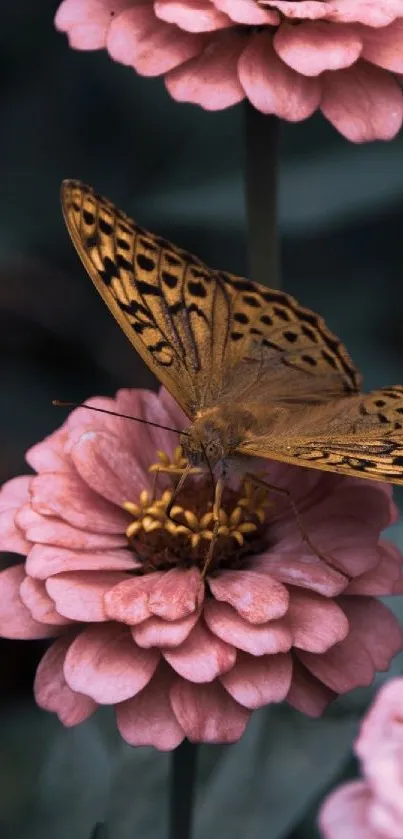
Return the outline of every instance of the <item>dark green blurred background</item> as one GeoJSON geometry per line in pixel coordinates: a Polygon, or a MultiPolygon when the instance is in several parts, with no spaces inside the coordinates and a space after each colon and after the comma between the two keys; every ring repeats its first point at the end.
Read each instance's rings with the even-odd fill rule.
{"type": "MultiPolygon", "coordinates": [[[[85,180],[144,225],[192,251],[214,266],[244,274],[247,263],[243,185],[243,107],[213,114],[171,101],[160,79],[143,79],[101,54],[70,51],[65,38],[52,29],[56,1],[3,3],[0,34],[1,87],[0,178],[0,297],[1,481],[24,471],[24,450],[59,424],[65,415],[51,406],[51,398],[80,400],[96,393],[111,394],[120,386],[156,385],[98,297],[74,253],[59,209],[59,185],[66,176],[85,180]]],[[[300,125],[282,125],[279,200],[283,286],[303,303],[324,315],[331,329],[341,336],[364,373],[366,388],[403,381],[403,269],[402,246],[403,200],[403,136],[388,144],[352,146],[318,116],[300,125]]],[[[4,641],[0,643],[2,693],[0,723],[0,836],[8,839],[87,839],[94,821],[108,817],[111,839],[163,839],[167,757],[147,749],[133,750],[119,743],[110,714],[101,714],[75,730],[65,731],[54,718],[33,708],[30,685],[42,645],[4,641]]],[[[241,743],[230,749],[204,749],[196,837],[200,839],[219,833],[221,839],[312,839],[315,807],[323,792],[350,768],[350,743],[358,716],[370,698],[370,691],[361,691],[337,704],[321,721],[308,721],[285,707],[257,713],[241,743]]],[[[402,547],[403,536],[398,525],[393,534],[402,547]]],[[[402,672],[402,660],[396,660],[393,672],[402,672]]]]}

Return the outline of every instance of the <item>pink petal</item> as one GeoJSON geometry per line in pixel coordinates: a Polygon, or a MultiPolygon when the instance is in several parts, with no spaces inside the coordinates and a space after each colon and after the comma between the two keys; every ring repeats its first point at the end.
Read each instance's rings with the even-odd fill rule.
{"type": "Polygon", "coordinates": [[[124,534],[130,519],[126,512],[114,506],[87,487],[78,476],[53,473],[46,473],[34,477],[31,484],[32,498],[32,505],[35,511],[43,515],[60,516],[63,520],[76,527],[100,533],[115,534],[124,534]]]}
{"type": "Polygon", "coordinates": [[[320,0],[294,0],[294,2],[287,0],[266,0],[271,7],[279,10],[286,18],[299,20],[304,18],[313,20],[322,18],[327,16],[329,5],[329,0],[323,0],[321,3],[320,0]]]}
{"type": "Polygon", "coordinates": [[[101,622],[109,620],[104,607],[104,595],[115,585],[127,579],[127,575],[121,572],[113,572],[109,571],[75,572],[63,573],[48,578],[46,582],[46,590],[55,603],[59,613],[70,619],[86,622],[101,622]]]}
{"type": "Polygon", "coordinates": [[[172,648],[177,647],[183,643],[195,625],[199,618],[199,612],[193,612],[193,613],[181,619],[169,622],[163,619],[153,616],[140,624],[132,628],[132,634],[135,641],[138,645],[145,648],[154,647],[172,648]]]}
{"type": "Polygon", "coordinates": [[[355,638],[362,643],[373,662],[376,671],[383,671],[388,669],[391,660],[403,647],[403,633],[397,619],[385,605],[375,598],[352,596],[339,597],[339,602],[347,616],[350,627],[350,636],[355,638]]]}
{"type": "Polygon", "coordinates": [[[372,797],[369,785],[364,781],[351,781],[341,785],[331,792],[325,800],[320,810],[319,821],[320,828],[324,839],[381,839],[380,834],[369,824],[368,812],[372,797]]]}
{"type": "Polygon", "coordinates": [[[306,76],[317,76],[325,70],[336,70],[352,65],[358,58],[362,49],[362,39],[358,33],[353,27],[349,28],[341,24],[334,24],[330,25],[326,22],[315,21],[302,23],[297,26],[283,23],[274,35],[273,42],[274,48],[281,59],[294,70],[306,76]]]}
{"type": "Polygon", "coordinates": [[[187,61],[200,53],[204,46],[204,35],[185,32],[175,26],[158,20],[155,14],[152,4],[147,3],[143,5],[136,5],[118,17],[111,25],[108,37],[107,45],[108,51],[113,59],[127,65],[132,65],[137,72],[146,76],[156,76],[167,72],[187,61]]]}
{"type": "Polygon", "coordinates": [[[304,666],[317,678],[337,694],[346,693],[354,688],[371,684],[375,674],[375,669],[371,658],[362,641],[355,636],[349,635],[345,640],[340,642],[324,653],[320,655],[298,650],[297,656],[304,666]]]}
{"type": "Polygon", "coordinates": [[[105,599],[105,608],[109,618],[121,622],[131,625],[135,625],[144,621],[151,616],[149,605],[149,601],[150,593],[155,585],[156,580],[163,576],[163,572],[156,572],[151,574],[147,574],[141,577],[133,577],[117,585],[106,594],[105,599]]]}
{"type": "Polygon", "coordinates": [[[226,14],[222,14],[209,0],[179,0],[157,0],[154,4],[154,10],[157,17],[165,22],[177,25],[181,29],[190,32],[207,32],[226,27],[231,26],[231,20],[226,14]]]}
{"type": "Polygon", "coordinates": [[[98,533],[90,533],[67,524],[59,519],[48,516],[42,516],[33,509],[30,504],[26,504],[15,514],[15,523],[25,534],[26,539],[33,543],[37,542],[68,548],[74,551],[79,550],[107,551],[122,547],[127,547],[127,537],[123,534],[106,535],[98,533]]]}
{"type": "Polygon", "coordinates": [[[68,432],[67,425],[65,424],[59,428],[43,440],[31,447],[26,453],[25,458],[28,464],[37,472],[72,472],[72,468],[65,450],[66,443],[68,438],[68,432]]]}
{"type": "Polygon", "coordinates": [[[324,711],[330,702],[335,698],[336,694],[313,676],[298,660],[294,660],[293,667],[292,683],[288,694],[286,698],[288,704],[295,708],[305,715],[315,718],[321,716],[324,711]]]}
{"type": "Polygon", "coordinates": [[[119,625],[110,623],[88,627],[78,635],[71,645],[67,653],[64,666],[64,675],[67,683],[74,690],[91,697],[101,704],[112,704],[123,701],[137,694],[150,680],[157,667],[160,655],[156,650],[143,650],[136,646],[128,629],[119,625]]]}
{"type": "Polygon", "coordinates": [[[0,550],[26,555],[31,547],[31,543],[26,539],[16,523],[16,509],[11,508],[0,512],[0,550]]]}
{"type": "Polygon", "coordinates": [[[254,655],[273,654],[288,651],[292,644],[292,634],[283,621],[272,621],[264,625],[255,626],[247,622],[228,604],[206,599],[204,607],[204,615],[206,623],[213,633],[227,643],[254,655]]]}
{"type": "Polygon", "coordinates": [[[134,571],[139,565],[134,556],[130,551],[121,550],[104,552],[92,551],[77,551],[45,545],[37,544],[31,549],[26,562],[26,568],[29,575],[38,579],[46,579],[50,576],[63,572],[91,570],[92,571],[104,570],[123,571],[134,571]]]}
{"type": "Polygon", "coordinates": [[[387,25],[397,17],[402,17],[402,5],[401,0],[377,0],[377,2],[372,2],[372,0],[332,0],[330,7],[331,18],[345,23],[358,21],[373,27],[382,27],[387,25]]]}
{"type": "Polygon", "coordinates": [[[378,139],[390,140],[399,132],[403,119],[403,94],[398,84],[389,73],[359,60],[353,67],[333,73],[325,73],[323,77],[323,90],[321,104],[321,109],[324,115],[347,139],[357,143],[366,142],[378,139]]]}
{"type": "Polygon", "coordinates": [[[335,569],[330,567],[318,557],[303,552],[288,552],[277,545],[275,551],[264,554],[254,560],[254,567],[265,571],[279,581],[287,585],[292,585],[317,592],[329,598],[340,594],[346,587],[348,583],[348,578],[335,569]]]}
{"type": "Polygon", "coordinates": [[[349,631],[349,623],[343,611],[334,601],[326,599],[312,592],[302,591],[292,588],[289,609],[287,615],[287,623],[293,634],[293,646],[315,653],[322,653],[346,637],[349,631]]]}
{"type": "Polygon", "coordinates": [[[0,513],[5,510],[16,509],[28,502],[30,498],[30,492],[29,492],[32,476],[19,476],[19,477],[9,480],[0,487],[0,513]]]}
{"type": "Polygon", "coordinates": [[[368,61],[386,69],[392,72],[403,73],[403,19],[397,19],[388,26],[380,28],[373,29],[366,27],[362,29],[363,45],[362,57],[368,61]]]}
{"type": "Polygon", "coordinates": [[[403,702],[403,678],[399,676],[382,685],[373,703],[362,722],[359,734],[354,744],[354,750],[364,765],[366,771],[388,743],[393,743],[395,756],[397,757],[403,740],[402,714],[403,702]]]}
{"type": "Polygon", "coordinates": [[[116,706],[117,727],[124,740],[133,746],[152,746],[163,751],[170,751],[178,746],[183,740],[185,735],[174,714],[169,699],[169,691],[172,681],[172,675],[168,668],[160,665],[148,685],[134,697],[116,706]]]}
{"type": "Polygon", "coordinates": [[[70,46],[76,49],[87,50],[95,50],[105,46],[107,33],[114,15],[131,5],[131,0],[115,0],[111,2],[100,0],[64,0],[59,7],[55,17],[55,28],[68,33],[70,46]]]}
{"type": "Polygon", "coordinates": [[[253,0],[214,0],[215,7],[225,13],[236,23],[245,24],[251,26],[270,24],[277,26],[280,20],[278,12],[260,6],[253,0]]]}
{"type": "Polygon", "coordinates": [[[152,613],[167,620],[177,620],[198,610],[203,602],[204,596],[204,585],[198,568],[194,567],[187,570],[174,568],[161,575],[153,575],[154,585],[149,598],[149,608],[152,613]]]}
{"type": "Polygon", "coordinates": [[[232,30],[212,37],[203,51],[185,64],[168,73],[165,79],[166,87],[173,98],[178,101],[195,103],[207,110],[220,110],[233,105],[243,100],[244,94],[238,78],[238,60],[244,45],[244,38],[232,30]]]}
{"type": "Polygon", "coordinates": [[[273,48],[271,35],[266,30],[251,37],[239,60],[238,68],[240,81],[246,95],[254,107],[266,114],[275,114],[281,118],[290,121],[300,121],[310,116],[320,104],[320,82],[315,78],[308,78],[301,76],[281,61],[276,54],[273,48]]]}
{"type": "Polygon", "coordinates": [[[84,721],[96,710],[97,704],[89,697],[71,690],[64,679],[63,666],[66,654],[71,642],[71,637],[63,637],[52,644],[42,659],[37,669],[34,686],[35,698],[39,706],[45,710],[57,713],[62,723],[66,726],[74,726],[84,721]]]}
{"type": "Polygon", "coordinates": [[[256,658],[244,653],[239,653],[235,664],[231,670],[220,677],[220,681],[233,698],[240,704],[249,709],[256,709],[272,702],[280,702],[284,700],[290,688],[292,673],[292,660],[290,654],[267,655],[256,658]]]}
{"type": "Polygon", "coordinates": [[[253,570],[225,571],[215,577],[211,577],[208,581],[210,589],[216,600],[227,602],[236,609],[243,618],[253,624],[260,624],[283,616],[287,610],[289,598],[287,589],[267,574],[260,573],[253,570]]]}
{"type": "Polygon", "coordinates": [[[212,681],[218,676],[232,668],[236,659],[236,649],[214,635],[199,621],[195,626],[188,637],[181,646],[174,649],[164,649],[163,654],[166,660],[177,673],[185,679],[199,684],[212,681]]]}
{"type": "Polygon", "coordinates": [[[19,593],[21,585],[26,575],[24,564],[19,564],[10,567],[0,572],[0,636],[5,638],[26,640],[50,637],[58,634],[59,630],[54,626],[38,622],[33,619],[30,612],[23,603],[19,593]]]}
{"type": "Polygon", "coordinates": [[[178,678],[173,684],[170,691],[171,704],[176,717],[187,738],[192,742],[219,743],[227,743],[236,742],[243,734],[251,713],[234,701],[218,682],[200,685],[196,685],[178,678]]]}
{"type": "Polygon", "coordinates": [[[54,602],[46,591],[44,582],[36,580],[30,577],[26,576],[22,582],[20,588],[20,596],[22,601],[37,622],[55,625],[66,625],[71,622],[61,615],[56,611],[54,602]]]}
{"type": "Polygon", "coordinates": [[[94,431],[86,431],[71,449],[71,458],[84,483],[101,496],[119,507],[127,500],[137,499],[143,489],[149,489],[150,481],[138,464],[137,460],[123,443],[107,433],[94,431]]]}
{"type": "Polygon", "coordinates": [[[380,557],[380,561],[378,565],[352,580],[345,590],[345,594],[351,595],[353,594],[379,596],[394,592],[394,584],[399,580],[402,561],[402,556],[395,546],[383,541],[378,545],[378,552],[380,557]]]}

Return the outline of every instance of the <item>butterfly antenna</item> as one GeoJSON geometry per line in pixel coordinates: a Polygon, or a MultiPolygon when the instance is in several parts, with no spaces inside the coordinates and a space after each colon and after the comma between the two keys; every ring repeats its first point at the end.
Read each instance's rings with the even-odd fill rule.
{"type": "Polygon", "coordinates": [[[191,463],[188,463],[181,475],[181,476],[173,491],[172,496],[166,509],[166,516],[171,519],[171,511],[176,499],[186,480],[189,474],[193,467],[191,463]]]}
{"type": "Polygon", "coordinates": [[[56,400],[52,400],[52,404],[57,407],[74,408],[82,407],[94,411],[122,418],[124,418],[161,429],[188,436],[187,432],[147,420],[137,417],[116,412],[110,410],[88,405],[85,403],[79,403],[67,401],[56,400]]]}

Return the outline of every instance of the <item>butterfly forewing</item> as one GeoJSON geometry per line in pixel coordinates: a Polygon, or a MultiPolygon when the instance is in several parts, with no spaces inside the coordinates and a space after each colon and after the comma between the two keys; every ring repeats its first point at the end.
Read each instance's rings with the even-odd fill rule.
{"type": "Polygon", "coordinates": [[[73,242],[95,286],[139,354],[192,420],[204,409],[219,406],[245,407],[254,418],[253,434],[245,428],[245,438],[236,451],[244,455],[255,455],[340,473],[403,483],[403,387],[387,388],[366,396],[359,394],[360,376],[342,344],[328,329],[321,318],[282,292],[271,290],[246,279],[209,268],[196,257],[141,228],[106,199],[78,181],[64,181],[62,188],[62,202],[65,219],[73,242]]]}

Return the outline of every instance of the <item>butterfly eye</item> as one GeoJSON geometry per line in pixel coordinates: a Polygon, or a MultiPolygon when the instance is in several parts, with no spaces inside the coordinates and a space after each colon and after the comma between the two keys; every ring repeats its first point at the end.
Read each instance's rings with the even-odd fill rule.
{"type": "Polygon", "coordinates": [[[205,452],[208,459],[213,463],[219,460],[222,456],[223,452],[221,444],[216,440],[210,440],[205,447],[205,452]]]}

